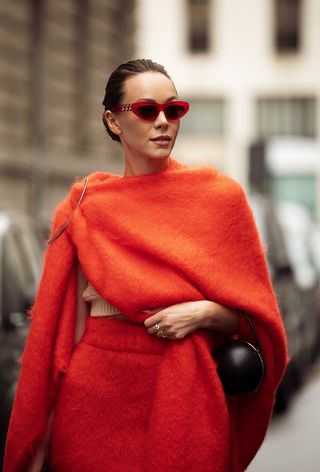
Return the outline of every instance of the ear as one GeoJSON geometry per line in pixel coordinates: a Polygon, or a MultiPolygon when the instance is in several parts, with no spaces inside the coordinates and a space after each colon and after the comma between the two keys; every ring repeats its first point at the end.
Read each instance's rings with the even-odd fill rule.
{"type": "Polygon", "coordinates": [[[103,114],[104,119],[107,123],[110,129],[114,134],[119,135],[122,133],[119,121],[116,117],[110,110],[106,110],[103,114]]]}

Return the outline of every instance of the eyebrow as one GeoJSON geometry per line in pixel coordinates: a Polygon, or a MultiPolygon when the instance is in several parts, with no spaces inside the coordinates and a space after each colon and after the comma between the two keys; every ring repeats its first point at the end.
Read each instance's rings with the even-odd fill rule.
{"type": "MultiPolygon", "coordinates": [[[[137,102],[142,101],[146,101],[156,103],[158,102],[154,99],[150,98],[140,98],[142,99],[138,99],[137,102]]],[[[176,96],[172,96],[166,100],[165,103],[167,103],[173,100],[178,100],[178,97],[176,96]]]]}

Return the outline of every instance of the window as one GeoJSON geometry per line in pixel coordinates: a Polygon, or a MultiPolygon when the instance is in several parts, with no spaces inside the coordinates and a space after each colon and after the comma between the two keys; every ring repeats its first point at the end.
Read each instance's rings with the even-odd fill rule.
{"type": "Polygon", "coordinates": [[[18,148],[26,149],[29,145],[32,137],[30,116],[32,112],[33,106],[32,101],[29,99],[32,82],[30,78],[30,58],[32,54],[31,38],[32,24],[30,17],[30,2],[19,2],[1,1],[0,6],[0,55],[1,59],[0,74],[0,134],[1,148],[5,155],[9,149],[16,153],[18,148]]]}
{"type": "Polygon", "coordinates": [[[275,12],[275,47],[278,52],[294,52],[299,50],[301,39],[300,25],[301,13],[301,0],[275,0],[274,10],[275,12]]]}
{"type": "Polygon", "coordinates": [[[183,132],[191,134],[222,136],[224,133],[225,111],[225,104],[223,99],[218,98],[216,99],[189,99],[190,107],[190,112],[182,119],[181,130],[183,132]]]}
{"type": "Polygon", "coordinates": [[[209,30],[210,24],[210,16],[209,12],[210,0],[187,0],[187,14],[188,36],[188,47],[191,53],[198,53],[207,52],[209,48],[210,38],[209,30]]]}
{"type": "Polygon", "coordinates": [[[316,102],[314,98],[306,97],[294,97],[292,98],[269,98],[259,99],[257,103],[257,128],[259,138],[264,138],[275,135],[293,135],[309,137],[314,137],[316,134],[316,102]]]}

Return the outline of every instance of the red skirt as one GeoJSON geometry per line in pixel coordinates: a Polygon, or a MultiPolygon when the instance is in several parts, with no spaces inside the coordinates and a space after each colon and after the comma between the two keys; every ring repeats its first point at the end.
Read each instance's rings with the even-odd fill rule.
{"type": "Polygon", "coordinates": [[[189,339],[174,341],[158,338],[149,334],[145,326],[115,319],[89,317],[86,332],[72,354],[70,365],[63,378],[54,418],[49,462],[52,472],[186,472],[229,472],[239,468],[230,469],[230,427],[228,410],[220,383],[214,372],[210,353],[200,353],[189,339]]]}
{"type": "Polygon", "coordinates": [[[94,472],[98,471],[119,472],[141,472],[143,468],[143,460],[146,434],[147,434],[158,368],[168,341],[149,334],[144,326],[114,319],[89,317],[85,334],[73,352],[69,369],[64,375],[53,423],[49,462],[52,472],[94,472]]]}

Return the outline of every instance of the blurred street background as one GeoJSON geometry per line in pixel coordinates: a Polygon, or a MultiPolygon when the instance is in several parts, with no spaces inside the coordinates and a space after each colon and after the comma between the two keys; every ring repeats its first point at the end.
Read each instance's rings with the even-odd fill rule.
{"type": "Polygon", "coordinates": [[[123,173],[120,145],[107,138],[102,121],[102,101],[107,78],[116,66],[132,58],[145,57],[163,64],[175,82],[180,98],[190,101],[190,113],[183,119],[173,157],[191,166],[210,165],[235,178],[244,186],[266,249],[267,260],[288,335],[291,362],[279,389],[274,416],[266,441],[249,469],[250,472],[315,472],[320,470],[320,449],[316,442],[320,432],[320,366],[320,87],[320,0],[1,0],[0,5],[0,467],[6,429],[18,372],[17,360],[21,354],[28,330],[26,311],[32,302],[41,272],[43,246],[54,208],[67,195],[70,184],[77,178],[98,170],[123,173]]]}
{"type": "Polygon", "coordinates": [[[290,471],[297,472],[301,471],[314,472],[319,472],[320,452],[318,439],[320,434],[320,410],[318,406],[318,402],[320,393],[320,364],[307,375],[303,387],[292,401],[290,408],[285,414],[275,416],[267,435],[266,439],[256,457],[248,468],[248,472],[271,472],[290,471]]]}

